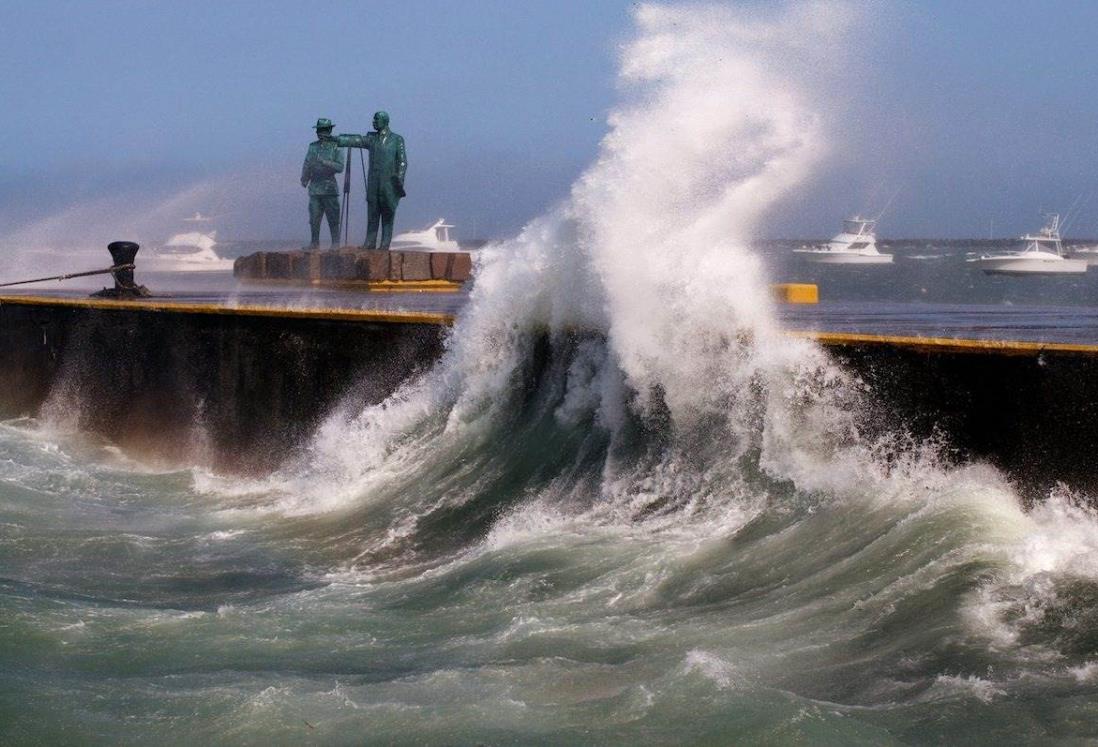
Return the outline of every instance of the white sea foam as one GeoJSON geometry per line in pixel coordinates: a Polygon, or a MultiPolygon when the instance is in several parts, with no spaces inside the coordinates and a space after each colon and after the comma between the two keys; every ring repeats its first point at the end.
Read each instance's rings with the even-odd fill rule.
{"type": "Polygon", "coordinates": [[[1093,661],[1089,661],[1078,667],[1069,668],[1068,672],[1079,684],[1090,683],[1098,680],[1098,662],[1093,661]]]}
{"type": "Polygon", "coordinates": [[[696,672],[710,680],[721,689],[726,689],[734,686],[737,674],[736,669],[733,665],[712,653],[700,650],[692,650],[687,655],[683,665],[684,671],[688,673],[696,672]]]}
{"type": "MultiPolygon", "coordinates": [[[[1016,516],[1011,517],[1009,537],[1001,538],[998,547],[1001,558],[997,573],[971,596],[963,611],[970,629],[1001,649],[1015,649],[1024,633],[1042,624],[1051,610],[1061,612],[1064,604],[1073,603],[1061,597],[1064,582],[1076,581],[1093,584],[1098,583],[1098,511],[1084,504],[1080,497],[1066,490],[1059,490],[1027,512],[1022,511],[1012,496],[1000,497],[999,506],[1015,508],[1016,516]]],[[[1058,655],[1038,640],[1022,650],[1016,650],[1016,655],[1027,659],[1052,660],[1058,655]]]]}
{"type": "Polygon", "coordinates": [[[1058,492],[1036,506],[1028,513],[1029,525],[1013,556],[1017,571],[1014,580],[1019,581],[1030,579],[1046,574],[1069,575],[1098,581],[1098,511],[1082,503],[1079,498],[1069,493],[1058,492]]]}
{"type": "Polygon", "coordinates": [[[989,703],[998,697],[1005,695],[1006,691],[988,679],[975,676],[941,675],[935,682],[929,692],[929,699],[947,698],[959,696],[966,697],[971,697],[983,703],[989,703]]]}

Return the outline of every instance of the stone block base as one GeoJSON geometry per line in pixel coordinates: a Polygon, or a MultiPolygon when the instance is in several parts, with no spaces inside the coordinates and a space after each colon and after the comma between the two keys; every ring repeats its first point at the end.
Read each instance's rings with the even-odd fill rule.
{"type": "Polygon", "coordinates": [[[294,285],[371,287],[389,290],[457,290],[472,277],[472,256],[463,252],[439,252],[366,250],[356,247],[343,247],[336,251],[260,252],[236,259],[234,265],[234,276],[243,282],[278,282],[294,285]]]}

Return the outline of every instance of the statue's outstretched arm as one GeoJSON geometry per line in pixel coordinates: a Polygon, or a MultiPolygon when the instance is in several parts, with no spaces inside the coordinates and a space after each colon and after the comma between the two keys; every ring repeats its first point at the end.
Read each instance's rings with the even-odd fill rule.
{"type": "Polygon", "coordinates": [[[372,132],[365,135],[355,134],[343,134],[335,136],[340,147],[365,148],[370,148],[370,144],[372,140],[372,132]]]}

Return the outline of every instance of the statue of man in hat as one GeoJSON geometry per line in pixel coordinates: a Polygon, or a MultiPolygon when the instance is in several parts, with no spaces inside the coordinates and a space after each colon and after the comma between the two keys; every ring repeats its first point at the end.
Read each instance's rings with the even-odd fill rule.
{"type": "Polygon", "coordinates": [[[334,126],[330,119],[320,117],[315,126],[318,139],[309,145],[301,173],[301,185],[308,188],[311,237],[310,249],[318,249],[320,238],[320,225],[322,216],[326,216],[330,232],[331,248],[338,248],[340,229],[340,213],[339,190],[335,175],[344,170],[344,160],[338,141],[332,134],[334,126]]]}
{"type": "Polygon", "coordinates": [[[389,129],[390,115],[382,110],[373,115],[373,131],[364,135],[352,134],[342,134],[337,137],[338,144],[343,147],[365,148],[370,152],[367,183],[367,204],[368,218],[367,233],[364,248],[371,249],[375,248],[379,226],[381,230],[380,250],[389,250],[396,211],[400,198],[405,197],[404,180],[407,168],[406,150],[403,138],[389,129]]]}

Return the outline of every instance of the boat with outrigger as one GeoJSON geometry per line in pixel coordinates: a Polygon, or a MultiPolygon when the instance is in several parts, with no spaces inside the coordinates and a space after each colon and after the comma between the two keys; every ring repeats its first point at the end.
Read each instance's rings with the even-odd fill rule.
{"type": "Polygon", "coordinates": [[[1020,239],[1023,244],[1022,249],[994,254],[987,254],[967,259],[968,263],[988,274],[1017,275],[1081,274],[1086,272],[1088,265],[1087,259],[1066,257],[1061,236],[1061,222],[1059,213],[1048,214],[1045,225],[1037,233],[1024,235],[1020,239]]]}
{"type": "Polygon", "coordinates": [[[891,254],[882,253],[877,249],[875,231],[878,218],[866,218],[855,216],[843,221],[843,230],[827,243],[819,246],[795,249],[794,253],[804,255],[810,262],[823,264],[860,265],[879,265],[892,263],[893,258],[891,254]]]}

